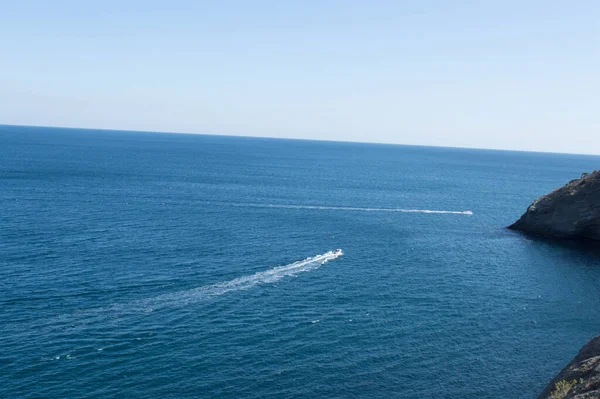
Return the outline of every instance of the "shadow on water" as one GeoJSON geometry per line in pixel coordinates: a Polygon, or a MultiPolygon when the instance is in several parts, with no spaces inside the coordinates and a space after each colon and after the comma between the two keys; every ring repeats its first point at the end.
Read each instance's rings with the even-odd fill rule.
{"type": "Polygon", "coordinates": [[[549,248],[554,248],[568,251],[573,254],[586,257],[597,262],[600,268],[600,242],[589,239],[582,239],[560,238],[542,236],[520,231],[514,231],[514,234],[518,234],[526,240],[537,243],[549,248]]]}

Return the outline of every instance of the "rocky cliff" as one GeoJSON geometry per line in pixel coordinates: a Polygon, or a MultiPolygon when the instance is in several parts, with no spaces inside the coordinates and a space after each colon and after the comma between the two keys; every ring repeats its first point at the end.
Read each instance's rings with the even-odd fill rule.
{"type": "Polygon", "coordinates": [[[584,174],[581,178],[573,180],[564,186],[535,200],[517,222],[508,228],[540,235],[552,237],[600,240],[600,170],[589,174],[584,174]]]}
{"type": "Polygon", "coordinates": [[[538,399],[583,399],[600,398],[600,335],[584,345],[577,355],[548,385],[545,389],[538,397],[538,399]]]}

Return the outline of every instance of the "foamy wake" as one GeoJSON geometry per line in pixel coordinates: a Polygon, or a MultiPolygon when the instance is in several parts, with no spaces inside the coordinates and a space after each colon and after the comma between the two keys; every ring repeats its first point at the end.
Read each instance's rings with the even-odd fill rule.
{"type": "Polygon", "coordinates": [[[152,309],[173,306],[179,306],[204,300],[212,297],[221,295],[233,291],[245,290],[261,284],[265,284],[274,283],[286,277],[293,277],[300,273],[312,271],[331,260],[333,260],[343,255],[342,251],[338,252],[330,251],[329,252],[304,259],[284,266],[280,266],[250,275],[244,276],[228,281],[204,286],[188,290],[161,295],[148,300],[140,301],[139,305],[152,309]]]}
{"type": "Polygon", "coordinates": [[[161,295],[154,297],[126,303],[117,303],[107,307],[82,310],[76,312],[55,317],[50,324],[50,328],[64,328],[76,325],[84,325],[108,318],[118,318],[125,315],[132,315],[152,312],[156,310],[174,307],[180,307],[199,302],[234,291],[246,290],[255,286],[262,284],[274,283],[286,277],[293,277],[300,273],[307,272],[317,269],[322,265],[343,255],[341,251],[337,252],[329,251],[329,252],[311,257],[283,266],[276,267],[249,275],[240,277],[227,281],[191,289],[161,295]]]}
{"type": "Polygon", "coordinates": [[[239,207],[271,208],[294,209],[321,210],[346,211],[378,212],[416,213],[437,214],[448,214],[469,215],[473,215],[473,212],[469,210],[463,211],[441,210],[416,209],[394,208],[377,208],[355,207],[327,206],[298,205],[276,204],[244,203],[223,203],[230,206],[239,207]]]}

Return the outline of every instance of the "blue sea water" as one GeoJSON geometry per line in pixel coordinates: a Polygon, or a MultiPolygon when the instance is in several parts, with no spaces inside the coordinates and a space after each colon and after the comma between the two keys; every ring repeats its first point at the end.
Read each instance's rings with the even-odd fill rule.
{"type": "Polygon", "coordinates": [[[535,239],[506,229],[535,198],[600,165],[600,157],[571,155],[192,135],[0,126],[0,397],[43,398],[91,397],[166,398],[206,397],[275,398],[532,398],[600,327],[600,255],[592,248],[535,239]],[[329,252],[341,247],[343,256],[329,252]]]}

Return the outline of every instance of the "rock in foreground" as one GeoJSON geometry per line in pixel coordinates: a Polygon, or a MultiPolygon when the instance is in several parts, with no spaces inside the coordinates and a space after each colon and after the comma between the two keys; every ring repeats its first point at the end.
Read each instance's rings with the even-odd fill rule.
{"type": "Polygon", "coordinates": [[[508,228],[550,237],[600,240],[600,170],[589,174],[585,174],[579,179],[573,180],[564,186],[535,200],[517,222],[508,228]]]}
{"type": "Polygon", "coordinates": [[[584,345],[577,355],[548,385],[545,389],[538,397],[538,399],[583,399],[600,398],[600,335],[584,345]]]}

